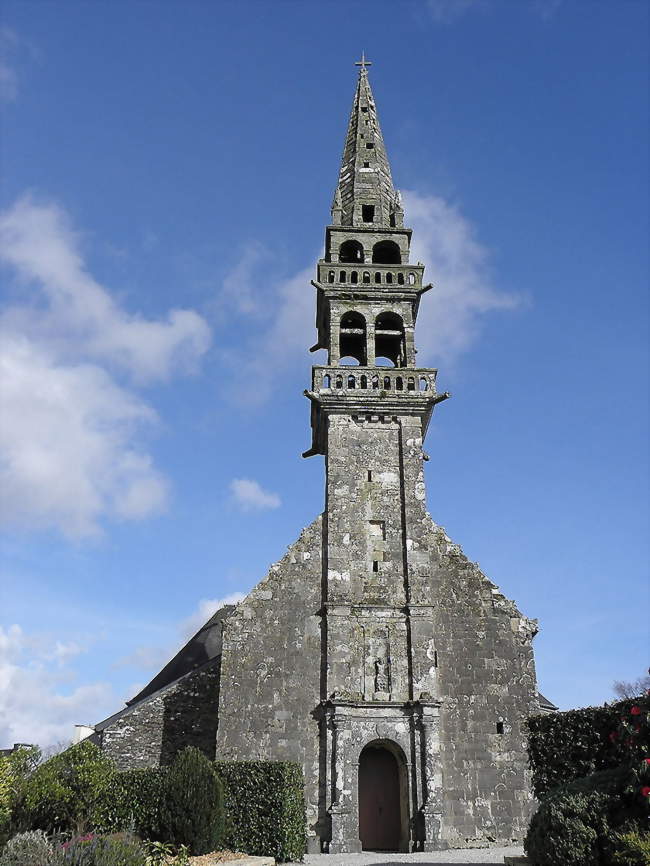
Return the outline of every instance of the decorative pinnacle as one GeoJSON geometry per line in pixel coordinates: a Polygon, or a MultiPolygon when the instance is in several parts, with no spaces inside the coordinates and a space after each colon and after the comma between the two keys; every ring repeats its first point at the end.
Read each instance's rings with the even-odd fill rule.
{"type": "Polygon", "coordinates": [[[366,67],[372,65],[372,62],[365,59],[365,51],[362,51],[362,56],[360,61],[355,62],[355,65],[361,67],[360,72],[366,72],[366,67]]]}

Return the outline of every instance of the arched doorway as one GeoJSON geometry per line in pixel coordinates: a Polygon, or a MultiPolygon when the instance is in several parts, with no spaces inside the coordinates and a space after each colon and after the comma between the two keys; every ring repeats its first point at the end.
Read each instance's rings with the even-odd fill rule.
{"type": "Polygon", "coordinates": [[[401,767],[394,752],[381,741],[367,745],[361,753],[359,761],[359,834],[363,850],[388,851],[396,851],[403,850],[404,840],[405,809],[401,767]]]}

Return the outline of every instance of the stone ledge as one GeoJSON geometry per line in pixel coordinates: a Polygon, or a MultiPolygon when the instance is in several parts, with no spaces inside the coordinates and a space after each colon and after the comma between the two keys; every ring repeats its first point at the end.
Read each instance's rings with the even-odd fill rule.
{"type": "Polygon", "coordinates": [[[527,857],[515,855],[516,856],[504,856],[504,866],[528,866],[531,862],[527,857]]]}

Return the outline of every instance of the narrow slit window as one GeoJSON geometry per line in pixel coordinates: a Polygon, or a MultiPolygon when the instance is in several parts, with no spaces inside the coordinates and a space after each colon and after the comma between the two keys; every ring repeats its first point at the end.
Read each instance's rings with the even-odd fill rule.
{"type": "Polygon", "coordinates": [[[504,722],[500,721],[496,723],[496,730],[497,734],[502,735],[504,734],[504,722]]]}
{"type": "Polygon", "coordinates": [[[378,560],[373,560],[372,567],[373,574],[374,573],[378,573],[379,567],[378,569],[379,564],[378,560]]]}
{"type": "Polygon", "coordinates": [[[372,142],[366,142],[366,148],[369,149],[373,149],[374,147],[374,143],[372,142]]]}
{"type": "Polygon", "coordinates": [[[367,481],[370,482],[372,481],[373,474],[371,470],[368,470],[367,473],[367,481]]]}
{"type": "Polygon", "coordinates": [[[370,162],[367,161],[363,163],[365,169],[370,167],[370,162]]]}
{"type": "Polygon", "coordinates": [[[363,222],[370,223],[374,222],[375,209],[375,205],[362,205],[362,218],[363,222]]]}
{"type": "Polygon", "coordinates": [[[362,113],[367,113],[368,109],[366,106],[362,106],[361,109],[362,113]]]}

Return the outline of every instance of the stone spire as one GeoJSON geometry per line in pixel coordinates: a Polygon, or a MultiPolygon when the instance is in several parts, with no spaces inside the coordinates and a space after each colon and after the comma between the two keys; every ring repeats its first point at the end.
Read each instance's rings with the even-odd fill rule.
{"type": "Polygon", "coordinates": [[[363,56],[359,64],[360,70],[346,137],[335,201],[340,200],[340,212],[331,214],[333,224],[356,226],[373,221],[376,226],[388,227],[395,224],[395,210],[396,192],[393,185],[388,159],[380,127],[375,103],[368,77],[367,67],[370,63],[363,56]]]}

